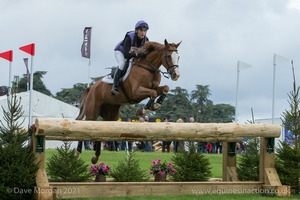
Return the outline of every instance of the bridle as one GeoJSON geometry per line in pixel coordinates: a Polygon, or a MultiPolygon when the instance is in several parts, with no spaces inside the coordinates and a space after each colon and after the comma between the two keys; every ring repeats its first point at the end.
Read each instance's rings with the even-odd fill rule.
{"type": "Polygon", "coordinates": [[[170,77],[175,69],[179,67],[178,65],[170,65],[168,61],[167,54],[168,51],[173,51],[177,52],[177,49],[172,50],[167,49],[163,51],[165,52],[164,53],[163,57],[166,64],[167,72],[164,72],[159,69],[159,67],[154,66],[150,61],[145,58],[145,60],[151,68],[151,69],[148,68],[138,63],[134,62],[133,65],[133,66],[137,66],[149,71],[150,72],[154,74],[159,73],[159,72],[166,78],[170,78],[170,77]]]}
{"type": "MultiPolygon", "coordinates": [[[[173,72],[176,68],[180,68],[179,67],[178,65],[170,65],[167,58],[167,52],[169,51],[173,52],[174,50],[177,54],[177,49],[172,50],[166,49],[164,52],[164,59],[167,66],[167,72],[169,75],[173,74],[172,73],[172,70],[173,72]]],[[[165,74],[162,74],[165,76],[163,77],[170,78],[168,77],[170,76],[166,77],[165,74]]],[[[166,73],[166,72],[162,72],[162,73],[166,73]]]]}

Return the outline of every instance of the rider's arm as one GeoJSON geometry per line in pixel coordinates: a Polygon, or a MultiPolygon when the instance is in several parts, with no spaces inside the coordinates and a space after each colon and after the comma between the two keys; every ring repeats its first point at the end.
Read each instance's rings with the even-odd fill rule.
{"type": "Polygon", "coordinates": [[[136,54],[135,53],[131,53],[130,51],[131,47],[131,38],[128,36],[126,36],[124,40],[124,57],[127,59],[131,59],[132,57],[136,57],[136,54]]]}

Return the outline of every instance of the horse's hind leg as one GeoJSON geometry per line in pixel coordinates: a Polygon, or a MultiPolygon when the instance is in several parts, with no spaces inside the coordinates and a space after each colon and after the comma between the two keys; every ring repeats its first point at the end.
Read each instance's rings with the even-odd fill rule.
{"type": "Polygon", "coordinates": [[[97,163],[101,153],[101,141],[95,141],[95,150],[94,148],[95,152],[95,156],[92,157],[91,161],[94,165],[95,164],[97,163]]]}
{"type": "Polygon", "coordinates": [[[76,147],[75,157],[76,157],[80,156],[78,155],[81,154],[82,150],[82,141],[78,141],[77,148],[76,147]]]}
{"type": "MultiPolygon", "coordinates": [[[[120,105],[106,105],[101,108],[101,112],[100,114],[105,121],[117,121],[119,116],[119,113],[120,105]]],[[[91,161],[94,165],[95,164],[98,162],[101,152],[101,141],[96,141],[95,144],[95,156],[92,157],[91,161]]]]}

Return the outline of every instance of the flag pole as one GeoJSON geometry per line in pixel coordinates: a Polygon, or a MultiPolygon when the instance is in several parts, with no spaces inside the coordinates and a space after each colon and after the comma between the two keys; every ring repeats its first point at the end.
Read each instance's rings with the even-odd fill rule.
{"type": "Polygon", "coordinates": [[[12,73],[12,61],[10,61],[9,64],[9,77],[8,92],[8,96],[10,96],[12,87],[11,79],[12,73]]]}
{"type": "Polygon", "coordinates": [[[237,122],[238,121],[237,116],[238,108],[237,110],[238,102],[238,93],[239,79],[240,65],[239,67],[240,63],[238,60],[237,65],[237,77],[236,92],[236,98],[235,113],[235,122],[237,122]]]}
{"type": "Polygon", "coordinates": [[[273,84],[272,99],[272,124],[274,124],[274,110],[275,94],[275,82],[276,66],[276,54],[274,54],[273,59],[273,84]]]}
{"type": "Polygon", "coordinates": [[[91,41],[92,29],[92,25],[90,28],[90,36],[89,40],[90,38],[89,45],[89,56],[88,71],[88,83],[87,85],[89,88],[90,84],[90,73],[91,59],[91,41]]]}
{"type": "Polygon", "coordinates": [[[31,62],[30,77],[30,89],[29,104],[29,121],[28,125],[30,126],[28,126],[29,128],[32,124],[32,98],[33,82],[33,57],[31,54],[31,62]]]}
{"type": "Polygon", "coordinates": [[[274,124],[275,114],[275,84],[276,82],[275,83],[276,69],[276,64],[279,63],[284,62],[289,60],[288,58],[281,56],[277,54],[274,54],[273,59],[273,85],[272,102],[272,124],[274,124]]]}
{"type": "Polygon", "coordinates": [[[239,61],[237,63],[237,78],[236,93],[236,99],[235,114],[235,122],[238,122],[238,96],[239,80],[239,74],[242,69],[246,69],[252,67],[252,66],[246,63],[239,61]]]}

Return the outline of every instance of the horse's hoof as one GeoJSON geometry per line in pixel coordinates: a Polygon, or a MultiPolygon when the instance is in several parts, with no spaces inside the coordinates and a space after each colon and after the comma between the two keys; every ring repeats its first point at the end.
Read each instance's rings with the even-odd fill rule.
{"type": "Polygon", "coordinates": [[[98,158],[99,157],[93,156],[91,160],[92,164],[96,164],[98,162],[98,158]]]}
{"type": "Polygon", "coordinates": [[[154,110],[156,110],[162,105],[159,103],[155,103],[153,106],[154,110]]]}
{"type": "Polygon", "coordinates": [[[139,108],[139,109],[136,110],[136,116],[142,116],[143,114],[143,110],[139,108]]]}

